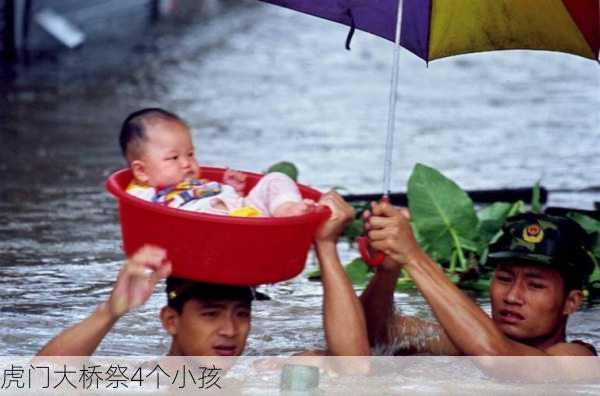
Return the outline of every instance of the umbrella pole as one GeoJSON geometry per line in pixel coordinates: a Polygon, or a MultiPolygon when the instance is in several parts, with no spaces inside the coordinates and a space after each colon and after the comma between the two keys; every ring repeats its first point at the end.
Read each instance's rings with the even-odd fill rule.
{"type": "Polygon", "coordinates": [[[391,190],[391,177],[392,159],[395,130],[395,119],[397,103],[397,92],[399,69],[399,60],[401,37],[402,13],[403,0],[398,0],[397,17],[396,21],[395,42],[393,54],[393,61],[390,88],[387,129],[385,148],[383,186],[383,197],[387,198],[391,190]]]}
{"type": "MultiPolygon", "coordinates": [[[[383,195],[380,201],[390,202],[391,188],[391,173],[392,159],[395,129],[395,118],[397,99],[397,91],[399,68],[399,60],[401,33],[402,11],[403,0],[398,0],[398,4],[396,24],[395,42],[393,56],[392,74],[391,79],[389,101],[387,131],[385,149],[383,183],[383,195]]],[[[381,265],[387,256],[379,251],[374,251],[370,248],[368,238],[363,235],[358,240],[359,251],[363,260],[369,265],[375,267],[381,265]]]]}
{"type": "MultiPolygon", "coordinates": [[[[399,69],[399,56],[400,52],[403,0],[398,0],[394,49],[393,54],[392,74],[391,76],[387,128],[387,132],[385,146],[384,168],[383,179],[383,195],[380,201],[390,202],[391,188],[391,175],[392,159],[395,130],[395,119],[397,100],[397,92],[399,69]]],[[[357,239],[358,243],[359,251],[363,260],[369,265],[375,267],[381,265],[384,261],[386,257],[384,253],[380,251],[373,251],[369,245],[368,237],[363,235],[357,239]]]]}

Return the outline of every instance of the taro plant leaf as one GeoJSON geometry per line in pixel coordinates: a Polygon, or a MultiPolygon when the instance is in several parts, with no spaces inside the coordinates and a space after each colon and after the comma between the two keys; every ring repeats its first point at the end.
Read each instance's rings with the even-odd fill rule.
{"type": "Polygon", "coordinates": [[[350,242],[354,242],[358,237],[362,235],[363,231],[363,220],[361,219],[355,219],[347,225],[342,235],[348,238],[350,242]]]}
{"type": "Polygon", "coordinates": [[[411,223],[411,227],[416,240],[418,243],[430,257],[434,262],[440,263],[448,260],[443,258],[433,247],[429,245],[428,241],[423,238],[419,233],[418,229],[415,227],[414,223],[411,223]]]}
{"type": "Polygon", "coordinates": [[[455,274],[448,274],[447,276],[449,281],[455,284],[458,284],[460,280],[460,276],[458,274],[454,273],[455,274]]]}
{"type": "Polygon", "coordinates": [[[600,232],[600,221],[597,220],[589,216],[585,215],[581,213],[572,211],[567,213],[567,217],[571,218],[581,225],[581,227],[585,229],[588,233],[600,232]]]}
{"type": "Polygon", "coordinates": [[[492,236],[486,243],[487,245],[480,255],[479,260],[479,266],[480,270],[487,273],[492,269],[491,267],[486,265],[488,258],[490,244],[496,242],[502,234],[501,228],[507,218],[522,212],[525,208],[525,203],[521,200],[520,200],[510,204],[510,208],[506,214],[502,222],[493,219],[497,216],[503,215],[502,211],[504,203],[496,203],[479,212],[480,220],[480,224],[479,231],[481,238],[492,236]],[[497,227],[497,232],[493,233],[491,231],[497,227]],[[485,221],[486,225],[482,225],[485,221]],[[489,212],[485,213],[487,209],[489,212]]]}
{"type": "Polygon", "coordinates": [[[540,196],[540,184],[539,179],[534,185],[532,189],[531,211],[534,213],[541,213],[542,211],[542,206],[540,196]]]}
{"type": "MultiPolygon", "coordinates": [[[[352,284],[361,285],[365,285],[370,277],[369,267],[360,257],[355,259],[348,264],[343,267],[345,271],[352,284]]],[[[312,281],[321,281],[321,273],[318,269],[307,274],[308,279],[312,281]]]]}
{"type": "Polygon", "coordinates": [[[576,212],[570,212],[566,215],[580,224],[590,235],[592,239],[592,257],[596,265],[594,271],[590,276],[588,289],[592,290],[593,294],[600,292],[599,287],[600,289],[600,263],[599,265],[600,257],[600,221],[597,220],[589,216],[576,212]]]}
{"type": "Polygon", "coordinates": [[[498,202],[493,204],[478,212],[478,216],[480,220],[478,232],[480,241],[484,248],[479,254],[481,263],[487,262],[488,246],[496,241],[502,234],[501,229],[507,218],[522,212],[525,206],[524,202],[520,200],[511,204],[509,203],[498,202]]]}
{"type": "Polygon", "coordinates": [[[346,273],[352,284],[365,285],[368,280],[370,274],[369,267],[361,258],[356,258],[351,262],[344,267],[346,273]]]}
{"type": "Polygon", "coordinates": [[[485,247],[481,244],[475,241],[467,239],[462,238],[464,237],[459,236],[459,241],[463,249],[464,250],[472,252],[479,254],[481,254],[481,253],[485,247]]]}
{"type": "Polygon", "coordinates": [[[591,283],[595,283],[599,282],[600,284],[600,266],[597,259],[594,259],[596,265],[594,270],[593,272],[590,276],[589,281],[591,283]]]}
{"type": "Polygon", "coordinates": [[[402,291],[414,289],[416,287],[412,279],[408,278],[399,278],[396,284],[395,290],[398,291],[402,291]]]}
{"type": "Polygon", "coordinates": [[[464,247],[462,241],[474,241],[477,235],[478,220],[472,200],[460,187],[433,168],[417,163],[409,179],[407,195],[413,224],[418,231],[419,237],[430,249],[436,252],[438,257],[446,261],[450,261],[454,249],[458,252],[461,266],[465,263],[463,251],[464,247]]]}
{"type": "Polygon", "coordinates": [[[408,273],[404,268],[401,272],[402,275],[397,279],[395,290],[398,291],[403,291],[417,288],[412,279],[408,273]]]}
{"type": "Polygon", "coordinates": [[[315,269],[317,270],[312,271],[307,274],[307,278],[311,281],[320,281],[321,279],[321,274],[319,269],[315,269]]]}
{"type": "Polygon", "coordinates": [[[575,221],[591,235],[593,245],[592,246],[592,252],[596,259],[600,261],[600,221],[597,220],[589,216],[576,212],[569,212],[567,216],[575,221]]]}
{"type": "Polygon", "coordinates": [[[297,181],[299,172],[295,164],[286,161],[282,161],[274,164],[266,171],[266,173],[279,172],[285,174],[291,178],[295,181],[297,181]]]}
{"type": "Polygon", "coordinates": [[[509,212],[507,217],[510,217],[517,214],[525,212],[524,211],[525,207],[525,203],[521,200],[514,202],[509,212]]]}
{"type": "Polygon", "coordinates": [[[349,242],[351,243],[355,242],[356,239],[363,234],[364,220],[363,222],[362,215],[365,210],[369,208],[369,202],[352,202],[351,205],[354,208],[356,215],[355,219],[347,225],[343,233],[344,237],[348,238],[349,242]]]}
{"type": "Polygon", "coordinates": [[[471,280],[463,281],[459,282],[459,287],[464,290],[468,290],[483,294],[488,293],[490,285],[491,280],[488,278],[480,278],[476,280],[471,280]]]}
{"type": "Polygon", "coordinates": [[[492,240],[501,229],[513,206],[513,204],[502,202],[497,202],[483,209],[478,212],[479,223],[478,232],[479,237],[482,243],[486,245],[492,240]]]}
{"type": "Polygon", "coordinates": [[[586,296],[590,296],[593,298],[600,295],[600,266],[597,259],[593,255],[592,257],[595,263],[595,268],[588,280],[588,284],[584,293],[588,292],[586,296]]]}

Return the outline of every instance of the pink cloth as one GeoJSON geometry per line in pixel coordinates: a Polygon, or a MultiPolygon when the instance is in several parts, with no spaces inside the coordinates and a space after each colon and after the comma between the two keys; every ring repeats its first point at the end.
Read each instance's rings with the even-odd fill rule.
{"type": "Polygon", "coordinates": [[[264,175],[259,181],[250,191],[244,199],[244,206],[253,206],[260,210],[265,215],[272,216],[275,209],[285,202],[302,202],[302,197],[296,183],[289,177],[282,173],[275,172],[264,175]]]}

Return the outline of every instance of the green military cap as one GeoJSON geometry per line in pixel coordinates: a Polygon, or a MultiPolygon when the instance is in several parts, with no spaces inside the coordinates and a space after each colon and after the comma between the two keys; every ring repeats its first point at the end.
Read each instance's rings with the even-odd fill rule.
{"type": "Polygon", "coordinates": [[[174,301],[183,298],[185,299],[194,298],[211,301],[222,300],[245,300],[249,301],[256,300],[270,300],[269,296],[263,293],[256,291],[255,287],[247,286],[229,285],[209,283],[174,277],[168,277],[166,281],[166,289],[168,301],[174,301]]]}
{"type": "Polygon", "coordinates": [[[569,274],[580,280],[579,286],[586,283],[595,266],[589,247],[591,243],[590,236],[578,223],[569,218],[528,212],[514,216],[508,219],[502,230],[502,236],[489,247],[488,263],[494,265],[500,262],[511,263],[528,262],[557,269],[563,274],[569,274]]]}

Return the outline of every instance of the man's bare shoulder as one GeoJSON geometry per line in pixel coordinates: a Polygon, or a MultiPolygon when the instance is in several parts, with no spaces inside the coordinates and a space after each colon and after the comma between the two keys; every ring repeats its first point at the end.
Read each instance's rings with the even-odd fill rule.
{"type": "Polygon", "coordinates": [[[546,353],[553,356],[596,356],[597,354],[595,348],[590,344],[585,343],[580,341],[574,341],[570,342],[563,342],[555,344],[545,350],[546,353]]]}

